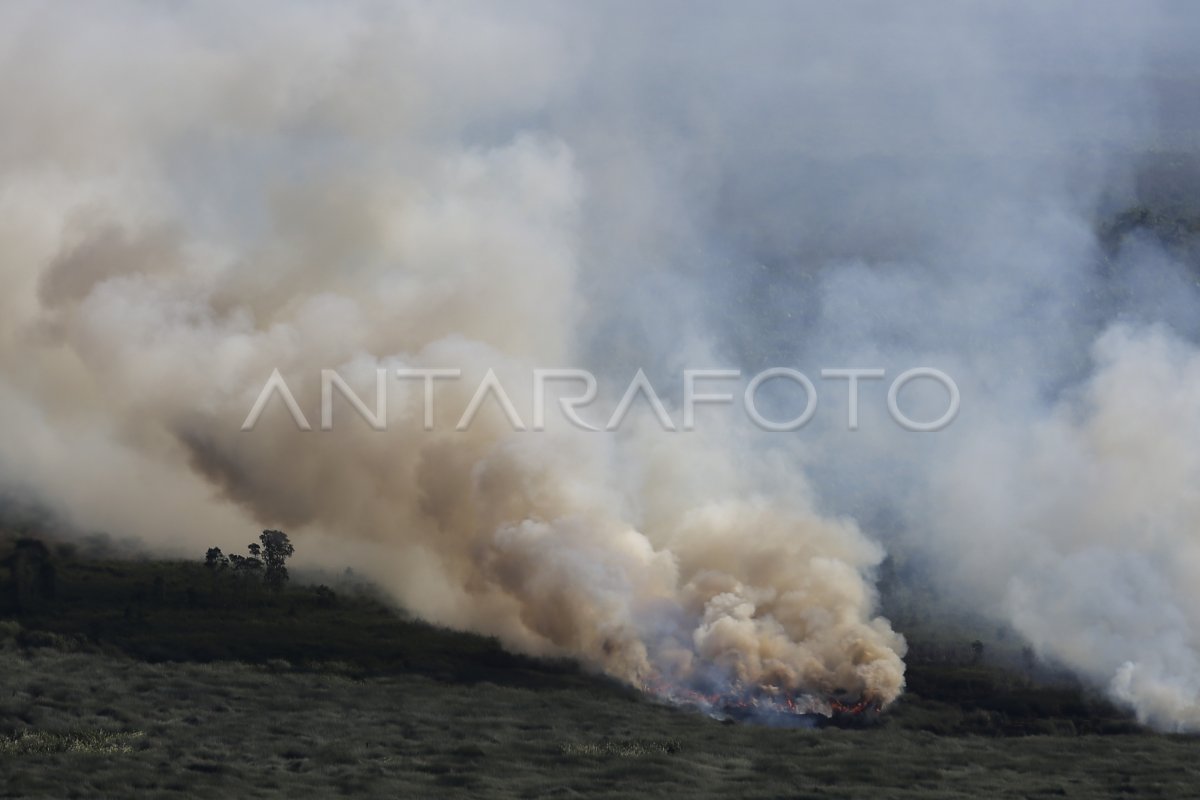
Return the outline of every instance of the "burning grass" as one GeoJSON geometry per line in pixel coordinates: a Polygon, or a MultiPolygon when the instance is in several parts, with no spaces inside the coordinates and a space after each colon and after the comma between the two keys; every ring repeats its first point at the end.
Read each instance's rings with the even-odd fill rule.
{"type": "Polygon", "coordinates": [[[660,681],[651,681],[641,688],[648,696],[660,702],[704,714],[717,720],[749,723],[786,728],[816,728],[825,720],[869,715],[874,718],[881,710],[880,704],[871,699],[866,698],[851,702],[784,690],[773,687],[730,687],[723,690],[703,690],[684,687],[660,681]]]}

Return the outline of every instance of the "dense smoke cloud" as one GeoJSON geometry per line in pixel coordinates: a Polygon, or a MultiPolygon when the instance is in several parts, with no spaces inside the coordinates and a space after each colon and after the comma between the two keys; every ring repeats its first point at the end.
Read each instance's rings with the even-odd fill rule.
{"type": "Polygon", "coordinates": [[[354,561],[425,617],[496,634],[525,651],[572,654],[627,680],[864,694],[888,702],[902,690],[904,642],[877,613],[872,573],[888,549],[921,556],[937,580],[982,611],[1007,619],[1043,653],[1077,669],[1161,727],[1195,726],[1200,700],[1192,528],[1197,520],[1195,286],[1186,268],[1148,242],[1131,242],[1108,264],[1094,233],[1097,214],[1127,197],[1137,156],[1192,123],[1162,114],[1159,87],[1192,67],[1179,6],[951,8],[943,4],[760,5],[746,8],[405,5],[401,7],[261,4],[71,9],[12,3],[3,10],[0,235],[6,262],[0,309],[0,473],[83,524],[127,530],[176,553],[242,540],[252,524],[288,526],[317,554],[354,561]],[[271,371],[279,368],[311,421],[319,420],[320,369],[336,369],[366,399],[379,369],[460,367],[463,380],[438,382],[438,414],[456,418],[489,368],[526,410],[533,368],[583,366],[600,374],[605,411],[643,367],[677,415],[682,368],[825,367],[942,368],[960,383],[964,412],[945,432],[916,436],[889,423],[882,400],[887,384],[864,384],[861,430],[845,431],[845,384],[822,384],[819,415],[800,433],[765,435],[719,408],[701,411],[696,432],[663,433],[642,406],[619,434],[513,432],[493,405],[464,433],[449,418],[425,432],[420,382],[389,380],[389,430],[374,431],[339,400],[335,430],[300,432],[277,402],[251,433],[238,429],[271,371]]]}

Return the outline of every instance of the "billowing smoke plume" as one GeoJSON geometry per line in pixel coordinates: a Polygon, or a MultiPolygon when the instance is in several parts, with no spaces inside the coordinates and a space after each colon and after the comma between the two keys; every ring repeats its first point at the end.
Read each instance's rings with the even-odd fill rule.
{"type": "Polygon", "coordinates": [[[8,68],[22,76],[2,99],[17,124],[4,149],[6,243],[11,269],[5,332],[7,423],[8,467],[91,523],[127,525],[197,554],[227,523],[226,499],[255,520],[330,539],[371,541],[375,572],[407,605],[438,620],[490,632],[527,651],[571,654],[637,684],[721,683],[723,687],[830,695],[839,690],[890,702],[903,687],[903,640],[872,614],[875,597],[864,577],[884,554],[849,521],[818,515],[799,474],[769,475],[716,433],[666,443],[662,434],[517,433],[498,412],[458,432],[450,419],[425,431],[422,383],[391,379],[389,430],[373,430],[341,404],[333,431],[300,432],[278,402],[250,433],[239,429],[268,375],[278,369],[315,419],[321,369],[334,369],[368,397],[379,369],[459,368],[467,378],[438,385],[438,408],[462,412],[484,373],[494,369],[526,410],[533,368],[573,365],[582,357],[586,295],[586,239],[604,223],[586,219],[589,178],[569,143],[537,120],[546,103],[568,94],[583,62],[555,28],[478,9],[443,10],[417,5],[383,16],[278,9],[260,16],[196,13],[68,20],[32,7],[13,14],[8,68]]]}
{"type": "Polygon", "coordinates": [[[983,611],[1008,619],[1044,654],[1076,668],[1160,727],[1196,727],[1200,710],[1196,543],[1200,375],[1194,274],[1147,241],[1107,253],[1094,236],[1096,216],[1127,196],[1138,157],[1196,121],[1163,116],[1159,89],[1190,76],[1190,7],[962,8],[943,4],[722,7],[561,6],[190,4],[62,9],[14,2],[1,11],[0,245],[6,262],[0,308],[0,474],[84,524],[130,531],[179,553],[242,540],[254,524],[288,527],[308,553],[365,567],[409,607],[437,621],[489,632],[528,652],[569,654],[635,683],[894,699],[903,688],[903,641],[877,613],[871,574],[889,548],[922,556],[935,579],[983,611]],[[548,419],[546,432],[516,431],[490,400],[466,432],[453,424],[492,369],[529,425],[534,368],[590,367],[604,383],[590,421],[600,425],[638,368],[646,369],[677,421],[683,368],[880,367],[896,373],[923,364],[946,370],[963,390],[961,417],[939,434],[910,434],[887,419],[883,383],[863,383],[860,430],[846,432],[845,383],[819,383],[819,415],[796,434],[761,434],[729,408],[703,408],[694,431],[662,432],[642,404],[617,433],[589,433],[548,419]],[[435,426],[425,431],[422,381],[387,378],[388,430],[375,431],[338,395],[333,430],[320,430],[320,369],[334,369],[372,406],[377,370],[449,368],[464,376],[436,382],[435,426]],[[273,369],[285,378],[314,430],[300,432],[277,396],[252,432],[239,429],[273,369]]]}

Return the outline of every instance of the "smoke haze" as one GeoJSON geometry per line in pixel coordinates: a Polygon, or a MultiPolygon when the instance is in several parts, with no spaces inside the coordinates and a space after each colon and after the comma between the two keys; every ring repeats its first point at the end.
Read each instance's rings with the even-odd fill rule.
{"type": "MultiPolygon", "coordinates": [[[[749,8],[609,4],[590,10],[553,5],[195,4],[56,7],[10,2],[0,12],[0,177],[5,290],[0,300],[0,477],[83,525],[132,532],[164,551],[189,555],[242,542],[255,526],[285,526],[309,558],[355,563],[419,615],[500,636],[510,648],[573,656],[635,684],[867,696],[885,704],[902,692],[904,641],[878,613],[874,574],[887,552],[910,554],[956,600],[1012,625],[1045,656],[1066,664],[1161,729],[1200,728],[1200,455],[1200,308],[1195,267],[1151,241],[1129,237],[1113,252],[1096,238],[1096,220],[1138,200],[1137,170],[1144,155],[1193,146],[1200,109],[1172,100],[1199,75],[1193,46],[1200,14],[1185,4],[954,7],[944,4],[756,4],[749,8]],[[846,383],[819,380],[819,413],[801,432],[767,435],[727,408],[700,408],[695,431],[662,432],[642,404],[618,434],[581,432],[550,419],[547,432],[514,432],[493,404],[464,433],[452,426],[490,368],[525,416],[534,368],[584,366],[601,377],[598,426],[642,367],[678,422],[682,369],[796,367],[815,379],[821,368],[936,366],[962,389],[962,414],[938,434],[910,434],[887,418],[884,381],[863,382],[860,431],[846,431],[846,383]],[[336,369],[370,405],[377,369],[462,368],[463,380],[438,382],[437,426],[425,432],[420,381],[388,380],[388,431],[374,431],[338,399],[334,430],[300,432],[276,399],[251,433],[239,428],[275,368],[317,428],[321,369],[336,369]]],[[[912,385],[901,404],[915,418],[937,417],[945,396],[912,385]]]]}

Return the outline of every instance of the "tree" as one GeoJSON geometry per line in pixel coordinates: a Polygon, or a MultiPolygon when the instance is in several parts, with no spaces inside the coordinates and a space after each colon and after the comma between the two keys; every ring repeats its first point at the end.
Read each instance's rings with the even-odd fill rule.
{"type": "Polygon", "coordinates": [[[262,560],[253,556],[248,557],[237,555],[231,555],[229,559],[235,574],[242,577],[249,576],[255,576],[259,574],[263,566],[262,560]]]}
{"type": "Polygon", "coordinates": [[[205,558],[205,566],[214,573],[222,572],[228,568],[230,563],[229,558],[224,555],[220,548],[214,547],[207,550],[205,558]]]}
{"type": "MultiPolygon", "coordinates": [[[[260,537],[262,558],[265,565],[264,581],[272,590],[279,591],[287,583],[289,577],[285,561],[294,554],[294,548],[285,532],[274,530],[264,530],[260,537]]],[[[251,548],[258,548],[255,544],[251,548]]]]}

